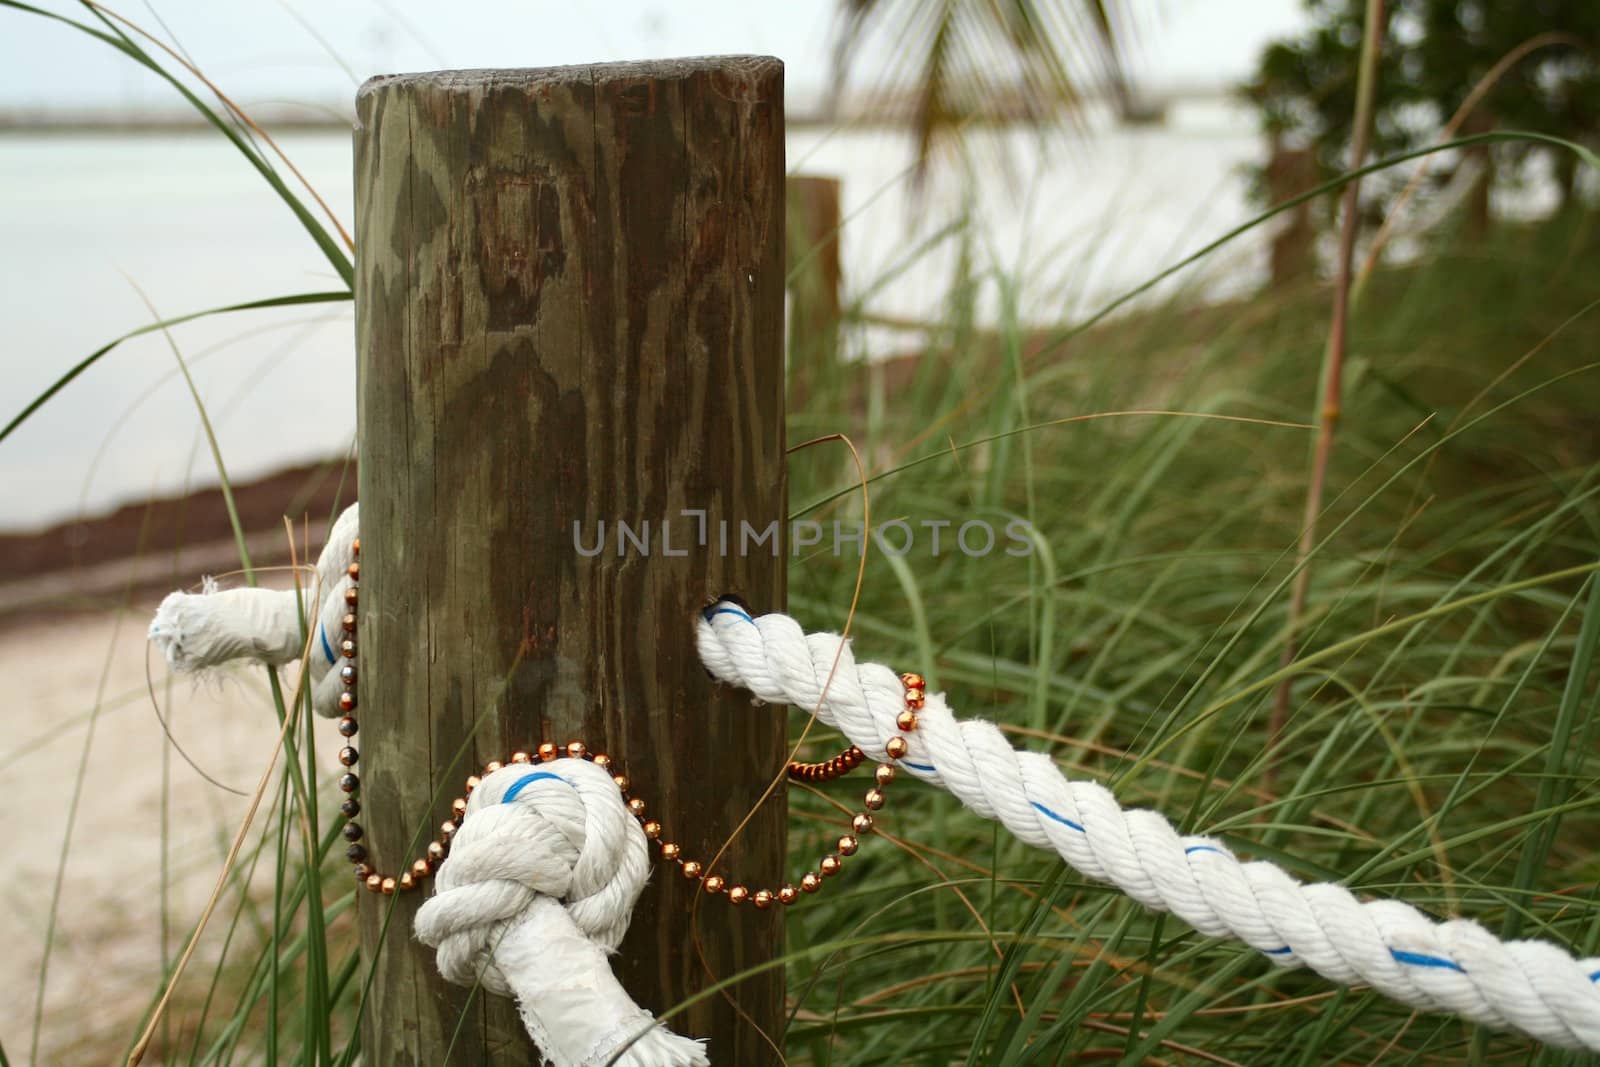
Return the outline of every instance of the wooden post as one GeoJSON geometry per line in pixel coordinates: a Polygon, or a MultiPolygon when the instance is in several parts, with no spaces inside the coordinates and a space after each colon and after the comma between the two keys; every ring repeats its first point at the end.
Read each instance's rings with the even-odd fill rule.
{"type": "Polygon", "coordinates": [[[834,178],[798,175],[789,178],[786,187],[787,217],[786,269],[790,300],[787,350],[793,402],[798,408],[819,391],[825,393],[836,377],[841,309],[842,269],[839,243],[841,224],[840,180],[834,178]]]}
{"type": "MultiPolygon", "coordinates": [[[[1309,203],[1302,203],[1290,211],[1273,236],[1270,253],[1270,276],[1273,287],[1281,287],[1304,281],[1316,268],[1315,244],[1316,232],[1309,203]]],[[[1310,148],[1289,148],[1275,132],[1271,137],[1269,156],[1264,175],[1268,195],[1273,204],[1285,201],[1315,186],[1318,182],[1316,155],[1310,148]]]]}
{"type": "MultiPolygon", "coordinates": [[[[711,597],[733,591],[764,611],[784,604],[783,173],[782,64],[769,57],[718,58],[528,70],[446,72],[372,79],[359,91],[356,140],[357,272],[363,582],[360,687],[364,819],[377,866],[403,868],[433,835],[468,774],[515,751],[576,738],[615,757],[685,854],[711,858],[779,770],[785,752],[783,716],[711,684],[694,651],[692,622],[711,597]]],[[[363,1016],[365,1063],[527,1065],[531,1050],[511,1002],[444,983],[410,930],[423,893],[359,898],[365,966],[374,969],[363,1016]]],[[[658,1014],[711,983],[782,953],[781,915],[700,897],[691,927],[696,885],[659,861],[614,966],[637,1001],[658,1014]]],[[[718,1065],[777,1062],[757,1027],[776,1037],[782,1029],[782,971],[773,970],[709,999],[673,1019],[677,1031],[706,1039],[718,1065]]],[[[718,870],[756,886],[782,882],[786,810],[779,790],[730,846],[718,870]]]]}

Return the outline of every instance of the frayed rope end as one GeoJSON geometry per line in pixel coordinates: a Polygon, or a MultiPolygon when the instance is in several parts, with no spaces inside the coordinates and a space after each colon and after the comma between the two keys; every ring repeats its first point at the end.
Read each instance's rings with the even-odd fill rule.
{"type": "Polygon", "coordinates": [[[163,599],[150,626],[147,636],[162,652],[171,670],[188,673],[220,665],[231,659],[249,658],[277,666],[298,659],[301,651],[301,624],[299,602],[295,593],[251,588],[221,590],[215,579],[207,577],[199,594],[173,592],[163,599]]]}

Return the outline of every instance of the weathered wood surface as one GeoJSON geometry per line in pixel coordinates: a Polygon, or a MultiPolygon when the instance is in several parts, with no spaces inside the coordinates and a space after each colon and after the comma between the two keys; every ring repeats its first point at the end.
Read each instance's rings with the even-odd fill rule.
{"type": "MultiPolygon", "coordinates": [[[[691,855],[709,856],[749,811],[784,759],[784,718],[710,682],[694,653],[691,623],[704,602],[731,590],[764,610],[783,605],[784,559],[777,546],[719,551],[718,522],[762,528],[785,515],[783,328],[784,157],[781,64],[772,58],[737,57],[531,70],[448,72],[372,79],[359,92],[356,140],[357,266],[363,585],[360,641],[364,819],[377,865],[401,868],[435,832],[468,773],[515,750],[579,738],[619,759],[653,812],[691,855]],[[617,539],[617,521],[650,528],[648,553],[617,539]],[[705,548],[683,509],[704,509],[710,527],[705,548]],[[591,557],[587,550],[603,521],[607,547],[591,557]]],[[[444,984],[409,930],[422,893],[359,902],[366,960],[376,966],[363,1020],[365,1063],[526,1065],[531,1048],[510,1002],[444,984]]],[[[711,983],[782,953],[782,916],[703,899],[690,926],[691,883],[659,863],[615,965],[633,996],[658,1014],[711,983]]],[[[739,985],[736,1003],[715,995],[673,1020],[680,1032],[708,1038],[716,1064],[776,1062],[757,1026],[776,1036],[783,1025],[781,968],[739,985]]],[[[751,820],[718,869],[756,885],[781,882],[786,812],[781,789],[751,820]]]]}

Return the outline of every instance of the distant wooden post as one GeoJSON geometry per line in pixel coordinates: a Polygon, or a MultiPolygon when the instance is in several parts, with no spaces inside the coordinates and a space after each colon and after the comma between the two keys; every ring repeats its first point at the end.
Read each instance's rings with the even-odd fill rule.
{"type": "MultiPolygon", "coordinates": [[[[1273,286],[1280,287],[1303,281],[1316,267],[1315,245],[1316,230],[1311,213],[1311,203],[1305,202],[1290,210],[1272,238],[1270,257],[1270,275],[1273,286]]],[[[1275,132],[1270,141],[1269,157],[1264,176],[1268,197],[1274,203],[1284,202],[1314,187],[1318,181],[1316,156],[1310,148],[1289,148],[1275,132]]]]}
{"type": "MultiPolygon", "coordinates": [[[[782,64],[769,57],[718,58],[532,70],[446,72],[372,79],[359,92],[356,140],[357,312],[363,580],[360,679],[363,818],[375,864],[388,871],[407,865],[445,817],[467,774],[516,750],[579,737],[616,758],[685,852],[709,858],[753,805],[784,758],[784,717],[710,683],[694,652],[692,621],[711,597],[735,591],[763,611],[784,605],[783,174],[782,64]]],[[[359,898],[365,964],[376,967],[363,1019],[364,1063],[528,1065],[530,1046],[510,1002],[443,983],[410,926],[425,893],[359,898]]],[[[781,914],[705,900],[691,929],[693,886],[673,866],[658,864],[615,965],[633,996],[658,1014],[711,983],[782,953],[781,914]]],[[[776,1062],[756,1026],[775,1036],[782,1028],[782,972],[775,968],[722,996],[708,998],[671,1023],[680,1032],[708,1039],[718,1065],[776,1062]]],[[[781,793],[757,812],[718,870],[764,886],[782,881],[786,812],[781,793]]]]}
{"type": "Polygon", "coordinates": [[[786,263],[790,300],[787,350],[793,393],[792,402],[801,406],[810,394],[833,380],[838,359],[842,279],[840,248],[841,208],[840,183],[836,178],[796,175],[787,180],[787,250],[786,263]]]}

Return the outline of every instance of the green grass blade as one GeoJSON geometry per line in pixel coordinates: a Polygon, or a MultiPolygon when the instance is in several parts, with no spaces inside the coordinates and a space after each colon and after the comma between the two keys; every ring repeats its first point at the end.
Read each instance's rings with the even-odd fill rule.
{"type": "Polygon", "coordinates": [[[348,301],[352,299],[351,293],[346,291],[301,294],[251,301],[194,312],[144,325],[120,336],[85,357],[30,402],[0,430],[0,443],[65,387],[116,347],[128,340],[202,318],[249,310],[348,301]]]}

